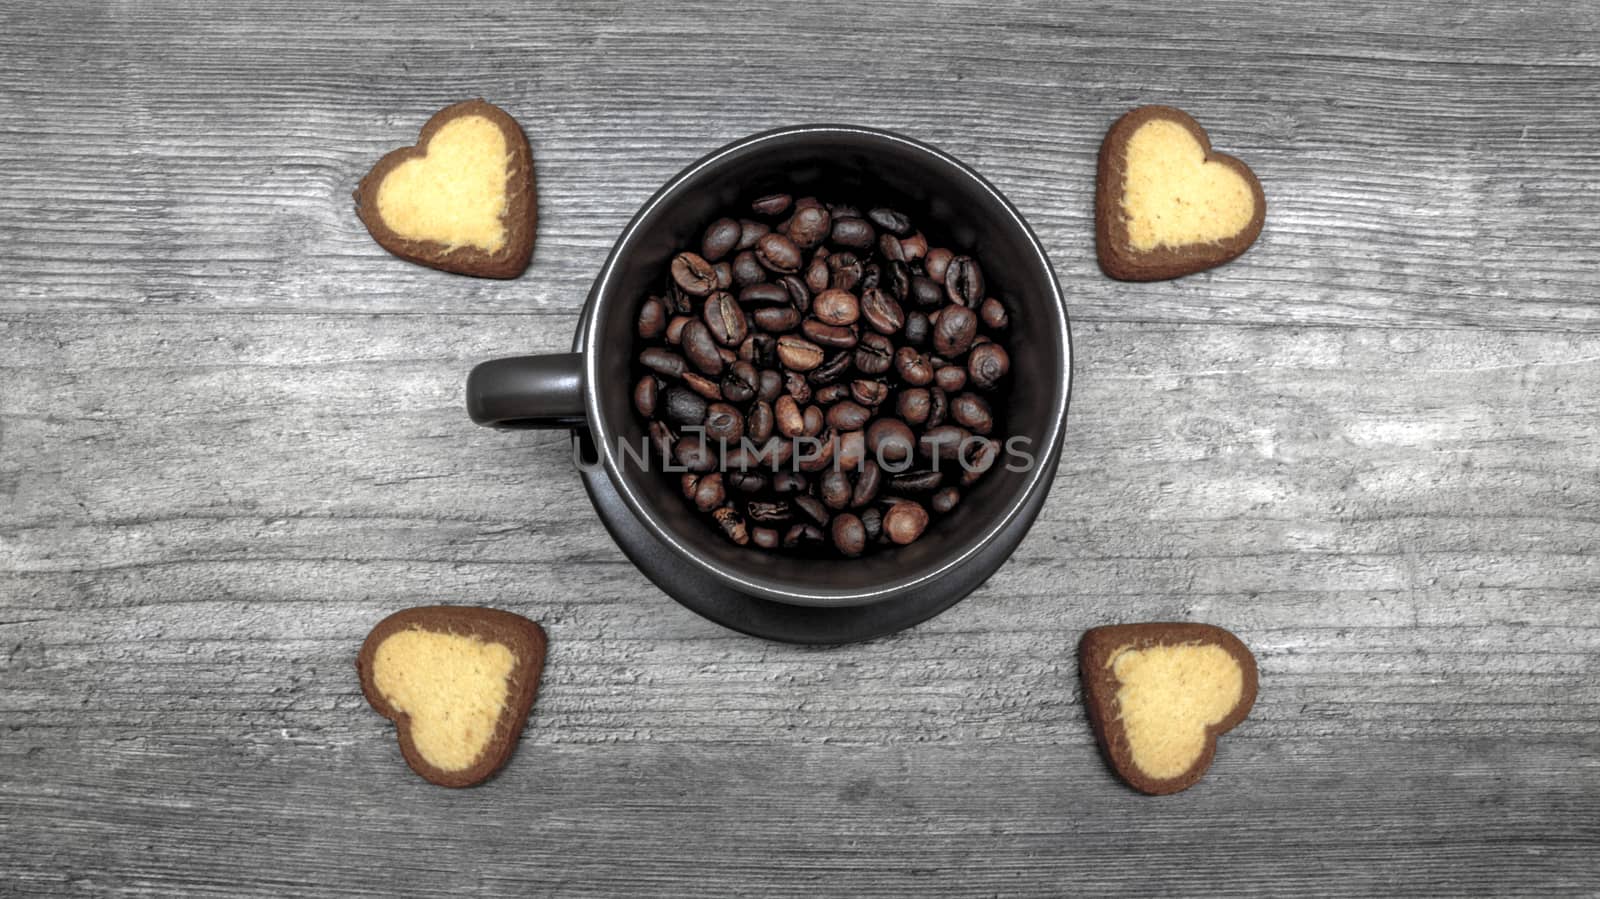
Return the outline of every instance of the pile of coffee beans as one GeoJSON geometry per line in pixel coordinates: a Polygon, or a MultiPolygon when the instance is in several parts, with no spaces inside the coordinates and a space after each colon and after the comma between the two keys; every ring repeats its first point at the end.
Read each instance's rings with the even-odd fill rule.
{"type": "Polygon", "coordinates": [[[747,216],[712,221],[699,244],[673,257],[662,293],[645,298],[637,318],[639,376],[633,397],[657,460],[679,480],[684,498],[735,543],[812,554],[856,557],[880,546],[909,544],[922,536],[933,516],[949,513],[997,461],[1003,439],[991,400],[1008,383],[1007,308],[989,294],[977,260],[930,244],[907,216],[891,208],[868,208],[775,194],[755,199],[747,216]]]}

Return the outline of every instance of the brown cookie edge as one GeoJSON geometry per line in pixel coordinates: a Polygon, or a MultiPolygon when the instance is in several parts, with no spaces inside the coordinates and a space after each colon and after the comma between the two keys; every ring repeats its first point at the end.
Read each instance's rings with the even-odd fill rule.
{"type": "Polygon", "coordinates": [[[1087,714],[1103,754],[1117,776],[1136,790],[1151,795],[1167,795],[1185,790],[1200,780],[1213,762],[1219,736],[1233,729],[1249,715],[1258,692],[1259,674],[1254,655],[1236,635],[1216,625],[1180,622],[1159,622],[1096,627],[1083,634],[1079,649],[1080,670],[1087,714]],[[1244,677],[1240,701],[1224,719],[1207,728],[1205,750],[1190,768],[1173,779],[1148,778],[1133,764],[1131,749],[1118,713],[1116,694],[1120,683],[1106,666],[1113,652],[1130,642],[1140,648],[1198,642],[1222,646],[1239,662],[1244,677]]]}
{"type": "Polygon", "coordinates": [[[1218,266],[1239,257],[1257,240],[1264,226],[1266,200],[1259,179],[1248,165],[1233,156],[1214,151],[1206,131],[1190,114],[1171,106],[1146,105],[1127,112],[1112,125],[1101,145],[1098,159],[1095,215],[1097,255],[1102,270],[1112,278],[1129,281],[1167,280],[1218,266]],[[1176,249],[1159,247],[1149,252],[1136,252],[1130,247],[1121,204],[1127,173],[1125,146],[1135,131],[1143,124],[1157,118],[1175,121],[1191,132],[1205,150],[1205,161],[1225,164],[1241,174],[1251,186],[1256,208],[1249,224],[1235,236],[1215,244],[1198,244],[1176,249]]]}
{"type": "Polygon", "coordinates": [[[537,694],[546,657],[547,637],[540,625],[520,615],[492,608],[457,606],[427,606],[406,609],[389,615],[375,626],[364,641],[356,661],[363,695],[375,710],[395,723],[402,755],[412,770],[430,782],[445,787],[470,787],[491,778],[509,759],[519,740],[537,694]],[[373,660],[379,645],[392,634],[413,627],[433,632],[468,635],[509,646],[517,661],[510,676],[511,692],[495,727],[495,734],[476,761],[460,771],[446,771],[428,763],[412,741],[409,715],[392,707],[373,681],[373,660]]]}
{"type": "Polygon", "coordinates": [[[537,223],[537,192],[529,142],[517,121],[500,108],[479,98],[453,104],[435,113],[422,127],[416,144],[387,152],[363,177],[354,192],[357,214],[376,242],[388,252],[407,261],[448,272],[486,278],[509,279],[519,276],[531,261],[537,223]],[[468,246],[451,251],[443,243],[402,238],[382,220],[377,208],[378,187],[393,168],[406,160],[421,156],[436,132],[452,119],[479,114],[497,124],[512,149],[507,208],[502,218],[507,230],[506,245],[493,254],[468,246]]]}

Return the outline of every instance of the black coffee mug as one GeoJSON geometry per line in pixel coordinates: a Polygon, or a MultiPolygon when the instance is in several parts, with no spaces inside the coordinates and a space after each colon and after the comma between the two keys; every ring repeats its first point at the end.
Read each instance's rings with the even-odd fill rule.
{"type": "Polygon", "coordinates": [[[1067,314],[1054,272],[1038,240],[1013,206],[979,174],[937,149],[889,132],[849,126],[802,126],[763,133],[729,144],[687,167],[645,204],[620,237],[588,295],[571,354],[498,359],[476,366],[467,383],[467,407],[474,422],[499,428],[573,428],[585,483],[597,510],[621,548],[658,586],[685,605],[737,630],[801,642],[839,642],[898,629],[942,611],[982,583],[1016,548],[1043,504],[1059,460],[1069,398],[1071,359],[1067,314]],[[1012,360],[1010,390],[996,399],[1007,433],[1033,461],[1006,456],[915,543],[827,564],[734,544],[684,502],[676,479],[636,462],[647,436],[632,403],[637,315],[644,297],[660,290],[670,259],[684,247],[697,247],[707,224],[756,197],[775,192],[896,208],[910,215],[930,241],[979,260],[991,295],[1005,300],[1010,318],[1007,345],[1012,360]]]}

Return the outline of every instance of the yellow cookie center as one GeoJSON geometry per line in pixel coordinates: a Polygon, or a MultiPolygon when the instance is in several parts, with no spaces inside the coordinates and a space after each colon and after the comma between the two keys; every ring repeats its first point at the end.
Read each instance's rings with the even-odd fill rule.
{"type": "Polygon", "coordinates": [[[1238,171],[1224,164],[1206,162],[1204,149],[1190,130],[1171,120],[1153,119],[1138,127],[1126,144],[1126,182],[1122,201],[1131,247],[1142,252],[1161,247],[1175,248],[1187,245],[1214,242],[1236,235],[1247,227],[1255,213],[1255,200],[1250,184],[1238,171]]]}
{"type": "Polygon", "coordinates": [[[468,116],[451,120],[434,133],[424,155],[406,160],[393,168],[379,186],[377,204],[380,217],[393,230],[405,239],[433,241],[454,249],[467,245],[491,253],[498,251],[507,239],[504,223],[511,156],[504,133],[498,125],[483,116],[468,116]]]}
{"type": "Polygon", "coordinates": [[[1125,646],[1113,654],[1109,663],[1120,685],[1117,695],[1120,716],[1134,765],[1151,778],[1168,779],[1184,774],[1204,752],[1207,727],[1221,721],[1236,707],[1243,694],[1243,672],[1237,660],[1223,648],[1209,644],[1184,644],[1172,646],[1158,646],[1140,650],[1125,646]]]}
{"type": "Polygon", "coordinates": [[[443,771],[456,771],[472,766],[490,742],[509,693],[508,678],[515,664],[515,656],[507,646],[461,635],[414,629],[395,633],[384,640],[375,652],[374,675],[375,685],[393,707],[409,715],[413,744],[426,761],[443,771]]]}

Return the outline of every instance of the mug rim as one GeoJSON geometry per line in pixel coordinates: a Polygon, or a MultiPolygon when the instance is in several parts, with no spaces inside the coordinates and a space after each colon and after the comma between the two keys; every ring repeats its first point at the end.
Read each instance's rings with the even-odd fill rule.
{"type": "Polygon", "coordinates": [[[1071,390],[1073,359],[1069,321],[1058,277],[1036,234],[1012,203],[993,184],[964,162],[926,143],[890,131],[863,126],[832,124],[810,124],[770,129],[726,144],[696,160],[671,178],[640,207],[614,243],[587,296],[573,345],[582,357],[582,394],[586,419],[600,463],[612,487],[644,527],[678,557],[731,589],[759,598],[792,605],[831,607],[871,604],[930,584],[970,561],[1012,528],[1032,497],[1050,488],[1061,454],[1071,390]],[[1058,396],[1048,423],[1048,451],[1034,466],[1025,487],[1001,514],[984,523],[979,538],[969,541],[961,553],[866,589],[800,589],[776,580],[752,579],[723,568],[691,551],[671,529],[653,515],[622,470],[614,439],[600,413],[598,321],[627,249],[639,238],[643,222],[677,195],[685,184],[734,156],[758,151],[765,145],[797,137],[844,135],[898,145],[950,167],[991,197],[1004,212],[1047,277],[1051,309],[1064,356],[1058,396]]]}

